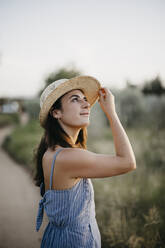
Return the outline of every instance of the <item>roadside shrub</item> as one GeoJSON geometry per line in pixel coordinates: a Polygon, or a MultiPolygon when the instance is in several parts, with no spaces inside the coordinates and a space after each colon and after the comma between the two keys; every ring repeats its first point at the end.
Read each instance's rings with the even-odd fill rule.
{"type": "Polygon", "coordinates": [[[125,88],[127,89],[121,90],[117,93],[118,105],[119,116],[121,121],[124,126],[131,127],[140,127],[144,125],[145,123],[145,117],[146,113],[144,103],[144,97],[140,91],[136,89],[129,88],[125,88]]]}
{"type": "Polygon", "coordinates": [[[146,121],[149,127],[156,130],[163,129],[164,129],[165,125],[165,97],[164,95],[160,97],[152,95],[151,95],[144,97],[145,108],[146,112],[146,121]]]}
{"type": "Polygon", "coordinates": [[[5,113],[0,113],[0,128],[10,125],[14,124],[18,124],[20,120],[19,118],[19,114],[17,113],[9,113],[11,114],[5,113]]]}
{"type": "Polygon", "coordinates": [[[33,169],[34,164],[33,166],[32,160],[33,156],[33,150],[39,142],[42,134],[42,130],[37,121],[33,120],[31,120],[27,125],[23,126],[18,125],[14,130],[11,135],[7,136],[2,145],[5,150],[20,164],[26,165],[30,170],[33,169]]]}

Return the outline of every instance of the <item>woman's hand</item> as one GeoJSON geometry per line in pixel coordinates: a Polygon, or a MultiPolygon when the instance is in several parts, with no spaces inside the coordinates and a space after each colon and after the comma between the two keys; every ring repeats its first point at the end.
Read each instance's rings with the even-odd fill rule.
{"type": "Polygon", "coordinates": [[[104,87],[100,89],[99,92],[99,98],[98,102],[99,102],[102,109],[106,115],[110,115],[116,113],[115,107],[114,96],[110,91],[108,88],[104,87]]]}

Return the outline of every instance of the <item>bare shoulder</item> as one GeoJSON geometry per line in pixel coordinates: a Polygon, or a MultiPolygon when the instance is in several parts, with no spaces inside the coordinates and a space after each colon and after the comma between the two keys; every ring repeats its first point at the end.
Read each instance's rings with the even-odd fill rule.
{"type": "Polygon", "coordinates": [[[43,161],[43,166],[53,161],[54,156],[59,148],[61,148],[61,149],[56,158],[56,163],[61,164],[59,165],[64,165],[69,166],[70,163],[77,162],[77,158],[79,161],[79,159],[84,160],[84,159],[89,162],[89,161],[92,157],[92,155],[93,153],[81,148],[66,148],[58,146],[55,150],[52,150],[48,149],[44,154],[42,161],[43,161]]]}
{"type": "MultiPolygon", "coordinates": [[[[62,148],[62,150],[66,148],[60,147],[62,146],[57,146],[56,149],[53,150],[53,149],[48,148],[44,154],[42,160],[43,167],[44,167],[45,163],[47,168],[47,164],[52,163],[54,156],[59,148],[62,148]]],[[[58,155],[57,157],[59,157],[58,155]]],[[[56,159],[57,161],[57,158],[56,159]]]]}
{"type": "Polygon", "coordinates": [[[68,159],[77,159],[77,157],[82,158],[84,157],[86,159],[90,159],[93,154],[97,155],[97,154],[81,148],[69,148],[71,147],[67,148],[58,146],[55,150],[48,149],[44,154],[43,159],[47,161],[52,160],[52,159],[56,153],[59,148],[61,148],[61,150],[58,155],[58,160],[60,160],[64,162],[65,160],[68,161],[68,159]]]}
{"type": "Polygon", "coordinates": [[[77,163],[77,161],[82,159],[86,161],[90,161],[90,160],[95,158],[97,155],[98,154],[94,153],[82,148],[64,148],[64,151],[59,152],[62,154],[61,158],[61,162],[68,162],[72,161],[70,162],[76,161],[77,163]]]}

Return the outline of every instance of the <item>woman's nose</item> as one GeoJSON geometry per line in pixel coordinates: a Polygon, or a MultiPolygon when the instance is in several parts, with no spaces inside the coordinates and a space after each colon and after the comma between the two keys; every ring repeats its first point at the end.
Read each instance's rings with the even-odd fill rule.
{"type": "Polygon", "coordinates": [[[83,107],[85,107],[88,108],[86,107],[90,108],[90,103],[88,101],[84,100],[83,103],[83,107]]]}

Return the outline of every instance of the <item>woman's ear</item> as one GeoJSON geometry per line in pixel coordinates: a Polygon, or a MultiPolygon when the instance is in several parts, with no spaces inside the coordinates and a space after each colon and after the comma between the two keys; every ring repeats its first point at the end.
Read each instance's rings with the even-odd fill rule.
{"type": "Polygon", "coordinates": [[[54,118],[59,119],[61,118],[61,111],[56,109],[55,109],[51,111],[51,114],[54,118]]]}

